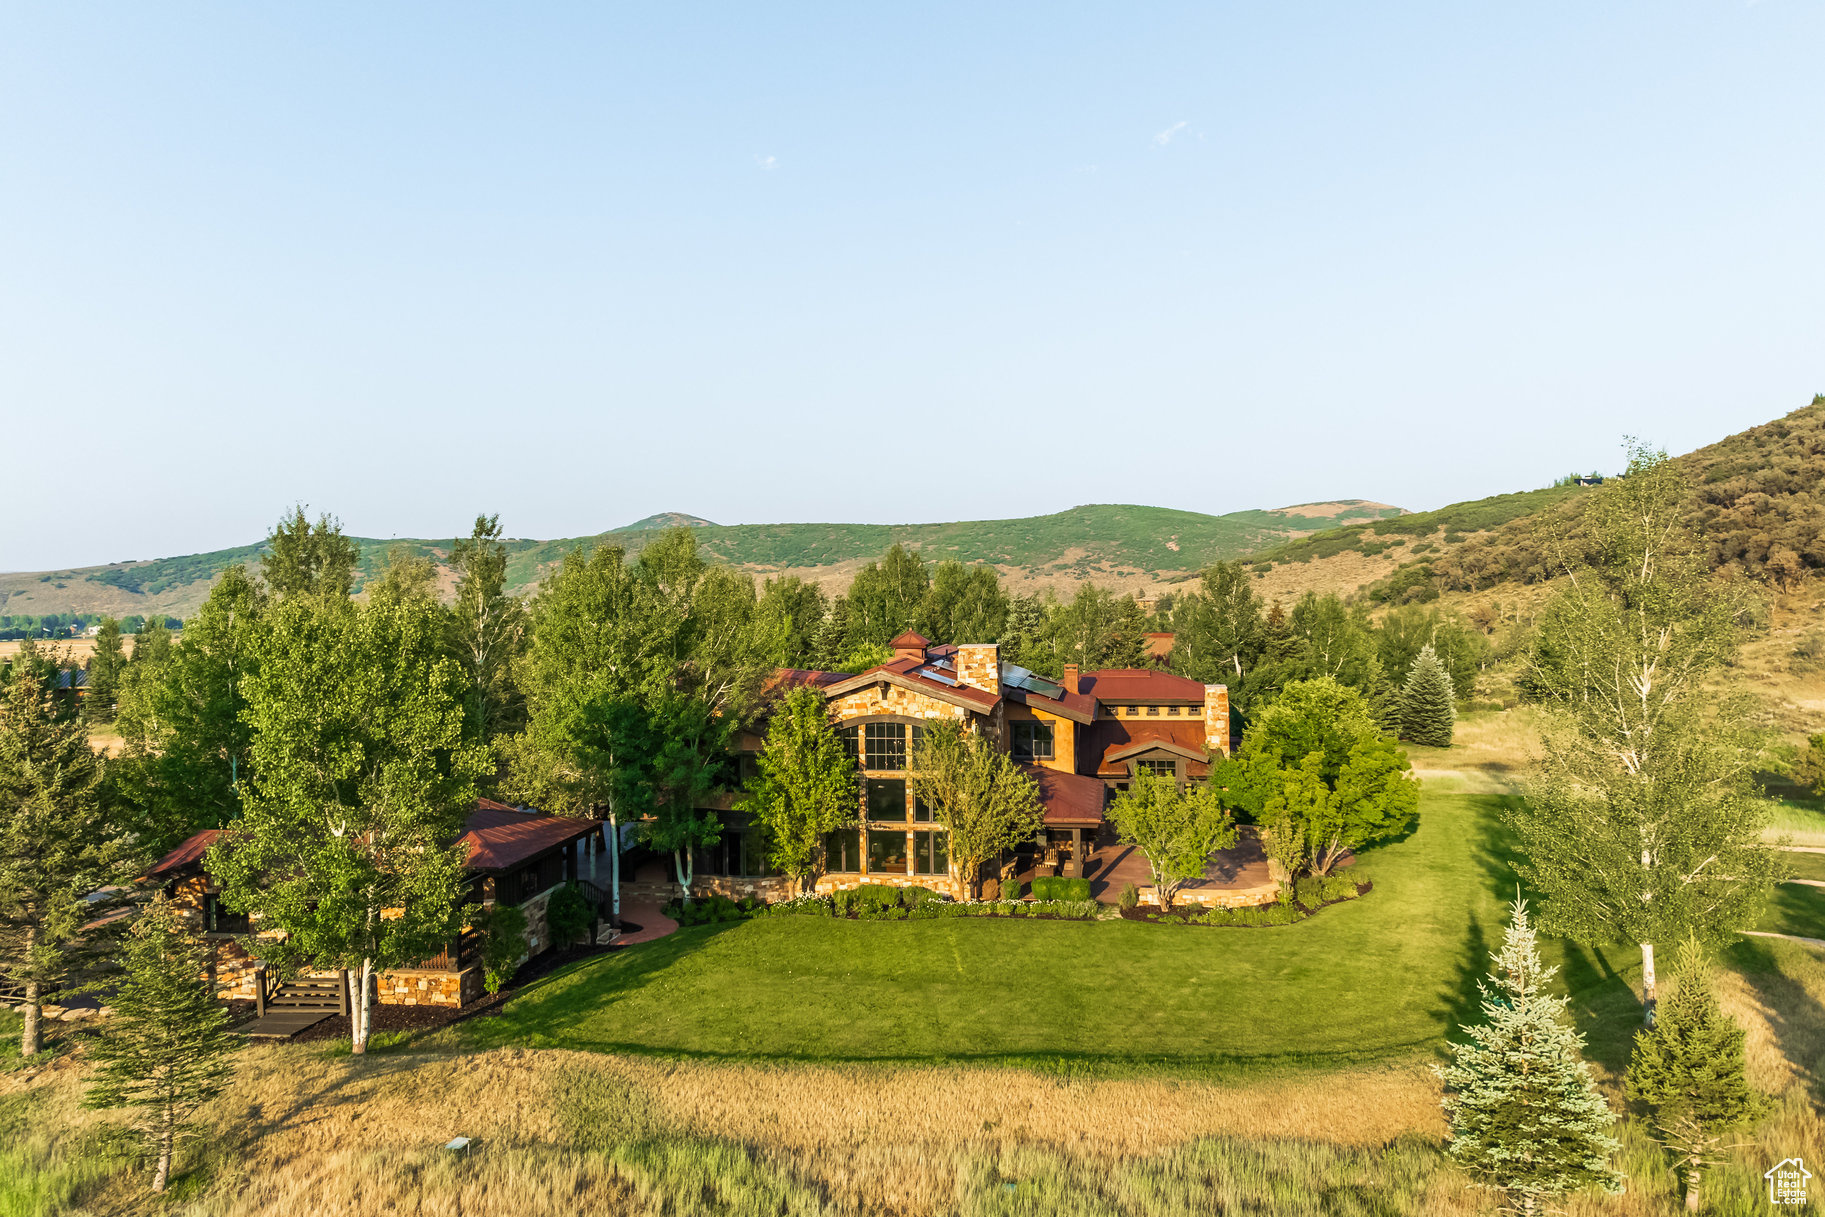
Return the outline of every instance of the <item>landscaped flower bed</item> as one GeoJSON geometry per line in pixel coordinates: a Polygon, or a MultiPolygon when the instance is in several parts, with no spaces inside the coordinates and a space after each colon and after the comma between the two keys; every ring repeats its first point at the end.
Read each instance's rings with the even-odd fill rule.
{"type": "Polygon", "coordinates": [[[1237,908],[1219,908],[1205,909],[1185,903],[1170,912],[1138,907],[1124,909],[1121,915],[1128,920],[1196,925],[1250,927],[1288,925],[1304,919],[1323,907],[1356,899],[1372,890],[1372,882],[1359,884],[1346,876],[1309,876],[1295,884],[1294,900],[1286,903],[1273,903],[1237,908]]]}

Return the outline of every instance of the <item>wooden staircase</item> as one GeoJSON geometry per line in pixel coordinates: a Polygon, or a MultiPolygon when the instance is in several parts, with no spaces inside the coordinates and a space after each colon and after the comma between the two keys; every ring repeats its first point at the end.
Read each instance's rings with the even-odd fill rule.
{"type": "Polygon", "coordinates": [[[317,977],[302,977],[269,985],[262,968],[256,974],[256,1020],[241,1032],[251,1039],[286,1040],[328,1018],[347,1014],[347,976],[317,977]]]}

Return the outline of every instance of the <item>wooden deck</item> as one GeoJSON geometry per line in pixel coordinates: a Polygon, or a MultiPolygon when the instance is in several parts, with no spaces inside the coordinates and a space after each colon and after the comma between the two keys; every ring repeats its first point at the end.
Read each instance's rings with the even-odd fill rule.
{"type": "Polygon", "coordinates": [[[336,1011],[302,1010],[288,1010],[272,1011],[239,1029],[241,1034],[250,1039],[275,1040],[287,1040],[326,1019],[336,1015],[336,1011]]]}

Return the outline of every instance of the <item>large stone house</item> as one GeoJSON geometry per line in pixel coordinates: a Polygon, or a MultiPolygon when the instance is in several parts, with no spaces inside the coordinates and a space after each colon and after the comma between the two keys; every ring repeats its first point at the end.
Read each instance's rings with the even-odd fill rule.
{"type": "MultiPolygon", "coordinates": [[[[467,849],[468,904],[519,906],[527,913],[528,950],[536,955],[552,945],[543,914],[553,892],[567,882],[585,879],[604,844],[599,820],[545,814],[482,798],[468,816],[459,843],[467,849]]],[[[257,924],[221,906],[219,886],[206,870],[207,852],[223,830],[205,830],[184,841],[152,867],[146,877],[159,883],[212,943],[211,958],[218,997],[254,999],[259,960],[240,945],[250,933],[258,940],[257,924]]],[[[377,979],[376,1000],[384,1004],[464,1005],[482,995],[479,936],[465,927],[436,955],[413,967],[384,973],[377,979]]]]}
{"type": "MultiPolygon", "coordinates": [[[[996,644],[935,645],[910,630],[893,640],[893,659],[859,674],[796,670],[776,672],[770,687],[775,692],[798,686],[819,689],[863,774],[864,792],[858,826],[830,834],[826,841],[827,872],[817,885],[823,891],[869,883],[921,885],[962,898],[966,884],[951,871],[944,831],[908,787],[907,767],[925,724],[944,719],[966,721],[1008,753],[1035,779],[1044,811],[1044,831],[1019,864],[1074,875],[1097,844],[1108,840],[1103,811],[1111,795],[1141,773],[1174,775],[1181,783],[1202,780],[1231,747],[1228,690],[1155,669],[1080,671],[1069,665],[1058,683],[1001,660],[996,644]]],[[[725,827],[720,841],[695,853],[695,891],[777,898],[791,894],[791,880],[768,873],[755,828],[724,799],[718,810],[725,827]]],[[[745,775],[764,739],[758,731],[742,736],[745,775]]]]}

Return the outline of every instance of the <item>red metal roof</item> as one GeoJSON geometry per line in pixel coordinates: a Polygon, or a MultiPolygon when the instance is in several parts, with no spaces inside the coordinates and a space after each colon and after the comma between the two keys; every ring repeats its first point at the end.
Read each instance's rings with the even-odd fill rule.
{"type": "Polygon", "coordinates": [[[157,877],[177,871],[193,865],[199,865],[207,851],[220,834],[222,830],[203,830],[184,841],[157,862],[148,872],[148,877],[157,877]]]}
{"type": "MultiPolygon", "coordinates": [[[[466,866],[473,871],[498,872],[510,870],[539,855],[599,830],[602,821],[520,810],[495,800],[480,799],[465,821],[465,830],[458,840],[469,848],[466,866]]],[[[203,830],[183,842],[152,867],[147,876],[155,878],[194,866],[199,868],[207,851],[223,830],[203,830]]]]}
{"type": "Polygon", "coordinates": [[[853,680],[855,688],[867,684],[867,678],[886,678],[941,700],[967,703],[970,708],[986,713],[992,710],[1000,699],[997,695],[959,682],[929,679],[919,671],[927,665],[921,660],[908,657],[895,659],[868,669],[855,677],[845,677],[833,683],[833,687],[853,680]]]}
{"type": "Polygon", "coordinates": [[[778,668],[762,682],[761,693],[763,697],[778,693],[783,693],[795,688],[808,686],[820,688],[849,678],[852,674],[846,673],[788,668],[778,668]]]}
{"type": "MultiPolygon", "coordinates": [[[[1125,760],[1146,748],[1134,746],[1151,744],[1166,745],[1201,756],[1206,756],[1204,725],[1200,718],[1169,720],[1155,718],[1137,719],[1104,718],[1098,720],[1085,730],[1079,745],[1079,768],[1106,776],[1124,776],[1128,770],[1125,760]]],[[[1208,763],[1193,762],[1190,772],[1193,776],[1204,777],[1208,771],[1208,763]]]]}
{"type": "Polygon", "coordinates": [[[600,828],[601,821],[576,817],[549,815],[533,811],[522,811],[494,800],[481,799],[466,821],[466,830],[458,841],[469,845],[467,865],[470,870],[499,872],[510,870],[535,857],[574,840],[586,837],[600,828]]]}
{"type": "Polygon", "coordinates": [[[1079,690],[1106,702],[1188,701],[1202,702],[1205,695],[1203,683],[1169,672],[1147,669],[1111,669],[1085,673],[1080,676],[1079,690]]]}
{"type": "Polygon", "coordinates": [[[1045,825],[1066,827],[1101,825],[1108,788],[1096,777],[1068,773],[1034,765],[1023,764],[1019,767],[1036,782],[1044,809],[1045,825]]]}
{"type": "Polygon", "coordinates": [[[908,629],[889,641],[889,647],[895,649],[908,648],[923,648],[929,645],[930,641],[914,630],[908,629]]]}

